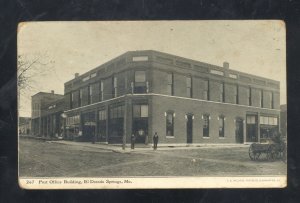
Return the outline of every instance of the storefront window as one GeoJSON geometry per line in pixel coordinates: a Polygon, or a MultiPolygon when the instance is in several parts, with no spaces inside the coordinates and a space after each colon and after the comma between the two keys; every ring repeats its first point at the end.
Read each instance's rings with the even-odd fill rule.
{"type": "Polygon", "coordinates": [[[109,140],[107,140],[111,143],[121,143],[122,141],[123,134],[124,118],[124,105],[119,105],[121,106],[114,106],[110,108],[109,121],[109,140]]]}
{"type": "Polygon", "coordinates": [[[100,110],[98,116],[99,114],[98,128],[98,132],[97,141],[104,142],[106,142],[106,118],[107,120],[106,110],[104,109],[105,110],[100,110]]]}
{"type": "Polygon", "coordinates": [[[274,136],[274,134],[278,132],[278,118],[273,116],[260,116],[260,137],[263,138],[270,138],[274,136]]]}

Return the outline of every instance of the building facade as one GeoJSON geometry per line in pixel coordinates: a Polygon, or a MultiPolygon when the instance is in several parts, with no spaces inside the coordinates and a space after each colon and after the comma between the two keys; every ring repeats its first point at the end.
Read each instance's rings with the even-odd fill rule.
{"type": "Polygon", "coordinates": [[[58,110],[59,111],[63,112],[64,106],[64,96],[59,94],[55,94],[52,90],[51,93],[44,92],[40,92],[32,96],[31,103],[32,108],[31,123],[31,127],[32,131],[31,132],[33,136],[39,136],[37,137],[46,136],[50,136],[50,125],[52,126],[53,122],[53,118],[52,118],[51,114],[56,114],[58,110]],[[56,105],[57,101],[58,103],[59,103],[57,108],[56,105]],[[46,122],[45,120],[47,117],[48,121],[46,122]]]}
{"type": "Polygon", "coordinates": [[[274,132],[279,130],[280,109],[279,98],[279,82],[265,78],[236,71],[229,68],[229,64],[225,62],[222,67],[188,59],[156,51],[134,51],[128,52],[80,76],[76,73],[75,78],[64,84],[64,91],[66,133],[65,138],[86,141],[94,139],[99,142],[114,143],[130,142],[130,136],[133,132],[137,137],[136,142],[141,143],[152,142],[152,135],[157,131],[160,143],[237,143],[258,142],[262,139],[272,136],[274,132]]]}

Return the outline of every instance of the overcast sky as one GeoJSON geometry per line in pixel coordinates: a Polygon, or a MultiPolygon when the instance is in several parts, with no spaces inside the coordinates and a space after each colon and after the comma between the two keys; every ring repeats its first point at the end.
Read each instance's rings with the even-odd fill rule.
{"type": "Polygon", "coordinates": [[[31,116],[31,95],[41,91],[49,92],[53,89],[56,93],[63,94],[65,82],[73,78],[75,72],[82,74],[128,51],[137,50],[156,50],[220,66],[226,61],[230,63],[230,69],[252,74],[280,81],[281,94],[280,103],[286,105],[286,70],[285,25],[280,21],[120,21],[100,22],[32,22],[23,24],[19,27],[18,38],[18,54],[30,58],[39,55],[46,56],[41,60],[46,64],[46,71],[39,73],[33,77],[32,89],[23,93],[20,99],[20,116],[31,116]]]}

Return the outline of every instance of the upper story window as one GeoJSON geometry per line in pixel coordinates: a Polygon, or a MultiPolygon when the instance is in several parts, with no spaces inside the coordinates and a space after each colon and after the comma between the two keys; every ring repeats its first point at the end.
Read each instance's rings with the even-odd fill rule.
{"type": "Polygon", "coordinates": [[[134,86],[134,93],[145,93],[147,92],[146,77],[146,72],[144,71],[135,71],[135,75],[134,79],[135,77],[134,86]]]}
{"type": "Polygon", "coordinates": [[[82,104],[83,92],[83,91],[81,88],[79,91],[79,106],[83,105],[82,104]]]}
{"type": "Polygon", "coordinates": [[[224,83],[220,83],[220,87],[219,85],[220,91],[219,100],[220,102],[224,102],[225,100],[225,94],[224,87],[224,83]]]}
{"type": "Polygon", "coordinates": [[[93,103],[94,102],[93,99],[93,92],[92,85],[90,85],[88,90],[89,98],[88,100],[89,104],[93,103]]]}
{"type": "Polygon", "coordinates": [[[167,78],[168,86],[167,87],[168,95],[174,95],[174,91],[173,80],[173,73],[168,73],[167,78]]]}
{"type": "Polygon", "coordinates": [[[249,106],[253,105],[252,104],[251,95],[251,87],[250,87],[246,90],[247,98],[248,102],[247,100],[249,106]]]}
{"type": "Polygon", "coordinates": [[[100,83],[100,91],[99,96],[100,96],[99,100],[102,101],[104,100],[104,85],[102,80],[100,83]]]}
{"type": "Polygon", "coordinates": [[[113,77],[113,97],[117,97],[117,90],[118,92],[117,85],[117,77],[113,77]]]}
{"type": "Polygon", "coordinates": [[[205,100],[209,100],[209,81],[207,80],[204,81],[203,94],[203,99],[205,100]]]}
{"type": "Polygon", "coordinates": [[[274,108],[274,94],[275,93],[271,92],[270,98],[270,102],[271,104],[270,106],[273,110],[274,108]]]}
{"type": "Polygon", "coordinates": [[[73,106],[74,98],[74,94],[73,91],[70,95],[70,107],[72,110],[73,106]]]}
{"type": "Polygon", "coordinates": [[[263,107],[263,99],[264,101],[263,96],[263,90],[261,90],[260,93],[260,107],[263,107]]]}
{"type": "Polygon", "coordinates": [[[187,97],[192,98],[192,78],[189,76],[187,76],[186,79],[186,85],[187,97]]]}
{"type": "Polygon", "coordinates": [[[239,104],[239,100],[238,91],[238,87],[237,84],[234,88],[234,92],[233,97],[234,95],[234,100],[235,104],[239,104]]]}

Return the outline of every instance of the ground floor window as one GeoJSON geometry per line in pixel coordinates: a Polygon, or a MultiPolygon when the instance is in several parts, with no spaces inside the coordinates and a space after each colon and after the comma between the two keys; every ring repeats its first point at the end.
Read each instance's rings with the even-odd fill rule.
{"type": "Polygon", "coordinates": [[[166,112],[166,136],[174,137],[174,112],[166,112]]]}
{"type": "Polygon", "coordinates": [[[224,137],[224,127],[225,121],[224,123],[225,119],[223,116],[221,116],[218,118],[219,122],[219,137],[224,137]]]}
{"type": "Polygon", "coordinates": [[[68,117],[66,119],[66,139],[71,140],[75,139],[77,137],[81,135],[79,134],[82,134],[80,130],[80,115],[76,115],[68,117]]]}
{"type": "Polygon", "coordinates": [[[99,116],[98,119],[98,132],[97,141],[103,142],[107,141],[106,138],[106,120],[107,122],[106,110],[104,109],[105,110],[100,110],[98,116],[99,116]]]}
{"type": "Polygon", "coordinates": [[[278,128],[278,118],[273,116],[260,116],[260,138],[264,139],[271,138],[277,133],[279,129],[278,128]]]}
{"type": "Polygon", "coordinates": [[[203,120],[203,137],[209,137],[209,115],[204,115],[202,116],[203,120]]]}
{"type": "Polygon", "coordinates": [[[115,106],[110,108],[109,128],[109,135],[108,142],[111,143],[122,143],[123,132],[124,120],[124,105],[119,105],[121,106],[115,106]]]}

